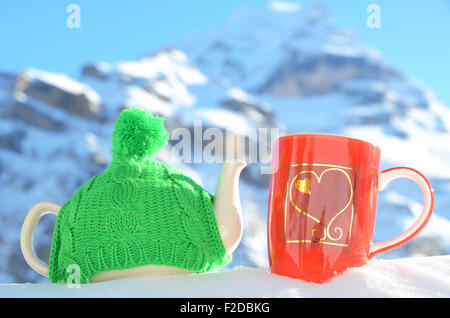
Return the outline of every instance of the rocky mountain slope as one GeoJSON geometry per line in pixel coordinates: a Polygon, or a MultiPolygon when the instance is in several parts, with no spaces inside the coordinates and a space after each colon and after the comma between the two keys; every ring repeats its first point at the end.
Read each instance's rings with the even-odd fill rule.
{"type": "MultiPolygon", "coordinates": [[[[125,61],[113,64],[101,62],[85,64],[77,78],[35,69],[25,69],[18,74],[0,73],[0,180],[3,185],[0,195],[0,282],[36,282],[45,280],[28,268],[20,253],[19,238],[21,225],[28,210],[38,201],[53,201],[62,205],[78,186],[106,167],[110,160],[112,126],[120,110],[126,107],[145,107],[165,117],[167,128],[171,134],[171,142],[157,158],[182,170],[214,194],[221,163],[209,162],[202,156],[209,141],[207,129],[218,128],[224,133],[229,132],[223,146],[237,156],[245,156],[251,147],[266,148],[256,133],[258,128],[279,128],[279,134],[316,132],[346,135],[370,141],[382,148],[382,168],[402,165],[417,168],[427,175],[435,189],[436,203],[435,212],[428,225],[418,238],[401,248],[379,257],[446,254],[450,252],[450,166],[446,163],[450,157],[450,110],[438,101],[430,89],[412,81],[384,61],[378,52],[362,43],[356,35],[340,29],[323,7],[316,3],[303,8],[271,6],[236,13],[222,29],[198,36],[135,61],[125,61]],[[178,146],[183,138],[193,138],[203,133],[203,138],[190,140],[191,151],[180,153],[178,146]]],[[[243,241],[230,266],[238,265],[267,267],[266,231],[268,175],[263,173],[268,157],[260,156],[245,169],[241,181],[245,228],[243,241]]],[[[421,211],[421,195],[418,187],[408,181],[396,181],[380,197],[374,240],[384,240],[399,234],[410,225],[421,211]]],[[[47,260],[54,218],[46,216],[36,231],[35,240],[38,256],[47,260]]]]}

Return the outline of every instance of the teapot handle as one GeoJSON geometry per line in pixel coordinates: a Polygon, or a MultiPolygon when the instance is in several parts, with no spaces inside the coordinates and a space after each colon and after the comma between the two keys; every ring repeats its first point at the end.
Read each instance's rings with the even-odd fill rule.
{"type": "Polygon", "coordinates": [[[22,253],[27,263],[37,272],[41,274],[46,277],[48,277],[49,269],[48,265],[43,262],[39,260],[34,250],[33,243],[34,232],[37,225],[42,216],[50,213],[58,215],[59,211],[61,207],[57,204],[50,202],[39,202],[31,208],[26,217],[23,224],[21,234],[20,241],[22,253]]]}

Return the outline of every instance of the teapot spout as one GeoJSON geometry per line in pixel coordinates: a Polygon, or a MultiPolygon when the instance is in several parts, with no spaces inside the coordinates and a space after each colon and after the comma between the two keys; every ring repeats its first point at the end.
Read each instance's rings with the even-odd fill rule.
{"type": "Polygon", "coordinates": [[[213,204],[214,211],[218,225],[219,230],[225,249],[226,247],[227,254],[231,254],[238,246],[241,240],[243,230],[242,211],[239,193],[239,177],[242,170],[246,165],[246,162],[242,160],[236,160],[232,161],[226,161],[223,165],[218,184],[213,204]]]}

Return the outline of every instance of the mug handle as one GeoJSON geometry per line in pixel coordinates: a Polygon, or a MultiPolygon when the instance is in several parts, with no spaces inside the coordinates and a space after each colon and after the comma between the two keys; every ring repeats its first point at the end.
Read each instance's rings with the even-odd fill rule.
{"type": "Polygon", "coordinates": [[[406,167],[396,167],[398,168],[393,168],[380,172],[378,180],[379,191],[383,190],[387,184],[396,179],[402,178],[406,178],[411,180],[418,184],[423,193],[424,199],[423,209],[419,217],[413,225],[403,233],[389,240],[381,242],[371,243],[369,250],[369,259],[380,253],[388,251],[398,247],[408,242],[422,230],[430,219],[434,205],[434,197],[433,190],[430,183],[423,174],[414,169],[406,167]]]}
{"type": "Polygon", "coordinates": [[[37,225],[42,216],[50,213],[58,215],[59,211],[61,207],[57,204],[50,202],[39,202],[31,208],[26,217],[23,224],[21,234],[20,241],[22,253],[27,263],[37,272],[46,277],[48,277],[49,269],[48,265],[41,261],[37,256],[34,250],[33,243],[34,232],[37,225]]]}

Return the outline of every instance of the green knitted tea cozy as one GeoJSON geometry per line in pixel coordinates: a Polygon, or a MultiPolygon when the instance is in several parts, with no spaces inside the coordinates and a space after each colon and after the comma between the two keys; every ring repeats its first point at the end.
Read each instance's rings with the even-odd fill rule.
{"type": "Polygon", "coordinates": [[[112,161],[106,169],[81,186],[63,206],[57,216],[49,260],[49,279],[53,282],[65,281],[72,272],[67,268],[74,263],[80,267],[81,283],[87,283],[93,276],[104,271],[125,269],[153,264],[173,266],[199,273],[206,272],[222,267],[232,259],[227,253],[221,239],[213,209],[213,196],[191,179],[173,168],[152,158],[167,142],[168,134],[164,127],[164,119],[141,109],[124,109],[114,125],[112,151],[112,161]]]}

